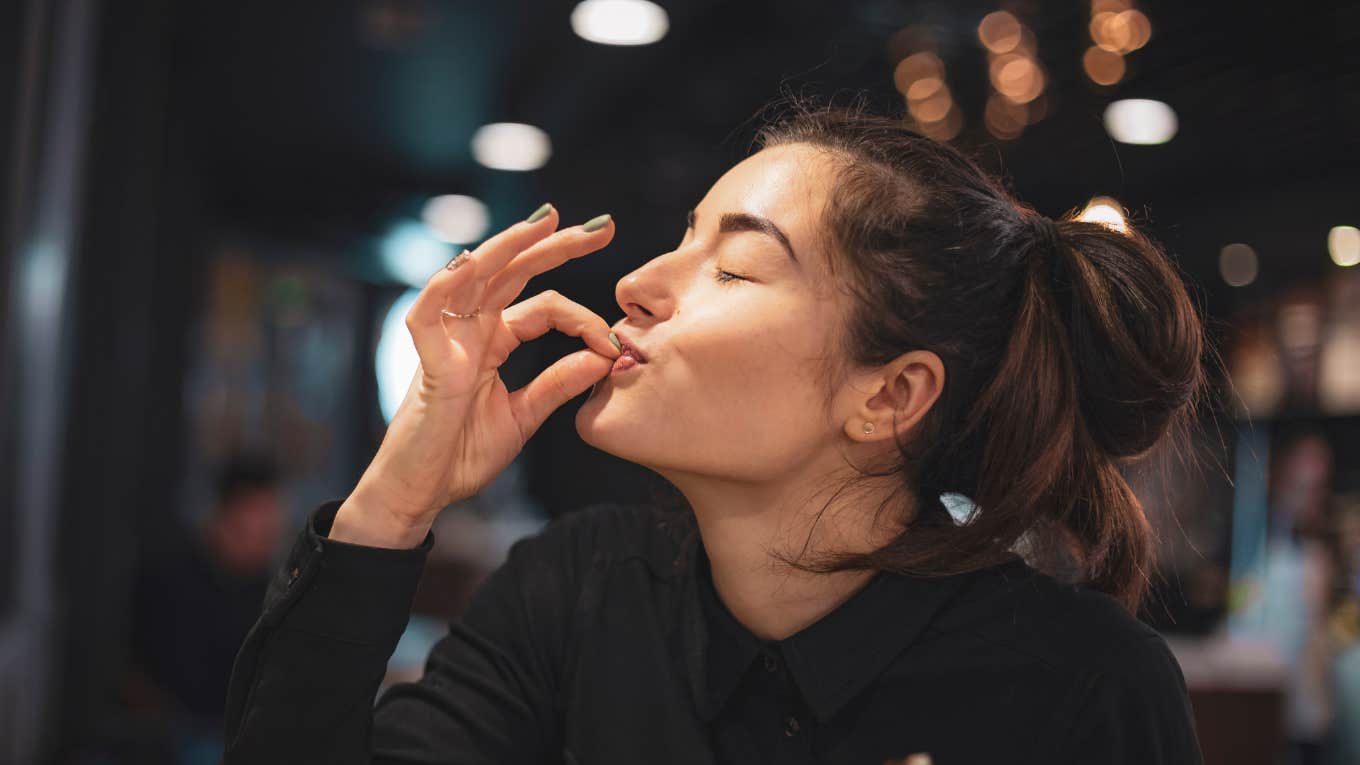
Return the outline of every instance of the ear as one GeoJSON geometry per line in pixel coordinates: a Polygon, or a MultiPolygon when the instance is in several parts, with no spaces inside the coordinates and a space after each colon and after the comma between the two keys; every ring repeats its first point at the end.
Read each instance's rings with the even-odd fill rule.
{"type": "Polygon", "coordinates": [[[854,440],[867,443],[893,438],[893,419],[896,411],[897,429],[896,434],[899,438],[919,423],[940,396],[945,380],[945,370],[942,360],[932,351],[915,350],[903,354],[887,364],[859,376],[860,383],[853,388],[858,391],[868,391],[870,397],[857,404],[854,414],[844,424],[845,433],[854,440]],[[873,423],[873,432],[865,433],[865,423],[873,423]]]}

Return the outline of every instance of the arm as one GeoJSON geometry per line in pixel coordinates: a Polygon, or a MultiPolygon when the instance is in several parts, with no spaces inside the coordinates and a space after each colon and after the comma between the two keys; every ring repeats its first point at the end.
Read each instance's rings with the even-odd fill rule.
{"type": "Polygon", "coordinates": [[[572,605],[564,588],[572,581],[558,569],[570,565],[550,548],[556,535],[546,533],[517,542],[508,561],[482,585],[465,615],[451,624],[450,633],[434,647],[420,682],[393,686],[374,709],[373,703],[388,661],[408,620],[410,606],[433,536],[416,548],[401,550],[346,544],[325,538],[339,502],[328,502],[315,512],[269,591],[262,616],[245,640],[234,667],[228,695],[225,763],[325,763],[329,765],[444,761],[500,763],[538,762],[551,747],[555,721],[552,703],[560,635],[572,605]]]}

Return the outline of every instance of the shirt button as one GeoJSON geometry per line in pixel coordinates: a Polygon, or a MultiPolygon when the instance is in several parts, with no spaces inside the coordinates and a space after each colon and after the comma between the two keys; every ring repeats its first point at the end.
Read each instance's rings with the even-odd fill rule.
{"type": "Polygon", "coordinates": [[[796,717],[791,716],[786,719],[786,724],[785,735],[791,737],[795,735],[799,730],[799,724],[796,717]]]}
{"type": "Polygon", "coordinates": [[[778,669],[778,661],[773,655],[766,653],[763,657],[765,669],[769,672],[776,672],[778,669]]]}

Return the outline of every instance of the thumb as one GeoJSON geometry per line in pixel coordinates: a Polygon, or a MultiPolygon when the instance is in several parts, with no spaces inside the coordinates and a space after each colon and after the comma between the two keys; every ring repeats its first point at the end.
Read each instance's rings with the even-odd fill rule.
{"type": "Polygon", "coordinates": [[[607,374],[615,361],[588,348],[567,355],[550,366],[522,388],[510,394],[509,402],[516,419],[526,431],[522,435],[526,441],[538,429],[551,413],[571,399],[588,389],[607,374]]]}

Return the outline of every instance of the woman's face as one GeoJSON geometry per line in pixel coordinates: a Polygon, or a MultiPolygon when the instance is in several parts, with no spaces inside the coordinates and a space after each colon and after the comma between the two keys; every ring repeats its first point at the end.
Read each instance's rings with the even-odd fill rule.
{"type": "Polygon", "coordinates": [[[699,476],[741,483],[773,482],[840,464],[848,430],[863,425],[856,415],[873,392],[872,388],[849,389],[832,397],[836,403],[828,411],[816,375],[823,356],[842,352],[835,342],[843,304],[829,284],[818,231],[833,167],[826,156],[810,146],[795,144],[764,149],[725,172],[698,204],[677,248],[651,260],[619,281],[615,297],[627,316],[614,327],[645,354],[647,362],[599,381],[575,417],[581,438],[598,449],[651,468],[679,485],[686,477],[699,476]]]}

